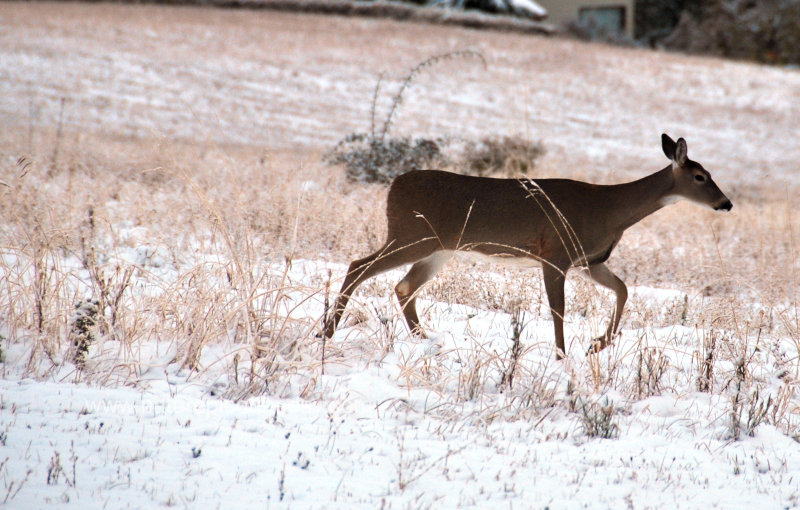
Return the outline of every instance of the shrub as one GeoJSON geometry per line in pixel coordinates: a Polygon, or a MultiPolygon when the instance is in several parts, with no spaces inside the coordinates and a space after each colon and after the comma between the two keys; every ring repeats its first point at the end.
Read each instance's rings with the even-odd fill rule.
{"type": "Polygon", "coordinates": [[[381,88],[382,76],[378,80],[373,94],[370,115],[371,120],[369,133],[351,133],[337,143],[323,158],[328,165],[344,165],[349,180],[368,183],[389,183],[397,176],[409,171],[444,167],[456,165],[463,173],[480,176],[499,172],[509,176],[529,175],[535,166],[537,159],[545,152],[542,144],[519,136],[502,136],[486,137],[479,141],[461,140],[465,146],[460,155],[451,157],[447,152],[455,152],[449,139],[445,137],[431,138],[389,137],[391,126],[403,100],[403,95],[415,78],[424,70],[441,61],[457,58],[477,58],[485,65],[485,60],[481,54],[469,51],[457,51],[428,58],[411,69],[402,81],[396,94],[392,97],[391,105],[380,129],[375,125],[376,107],[381,88]]]}
{"type": "Polygon", "coordinates": [[[326,156],[326,162],[331,165],[344,165],[349,180],[368,183],[389,183],[397,176],[409,171],[446,167],[450,166],[467,175],[485,176],[497,174],[508,177],[531,175],[538,158],[546,152],[541,142],[529,140],[520,136],[501,136],[487,137],[478,141],[470,140],[461,141],[465,148],[458,152],[449,139],[443,137],[434,139],[420,138],[412,140],[406,137],[374,138],[367,134],[354,133],[339,142],[326,156]]]}
{"type": "Polygon", "coordinates": [[[380,129],[376,129],[375,123],[377,103],[381,88],[382,76],[378,80],[373,94],[370,112],[371,121],[369,134],[353,133],[345,137],[329,152],[324,156],[324,161],[331,165],[344,164],[349,179],[363,182],[377,182],[388,183],[396,176],[411,170],[427,168],[431,166],[443,166],[448,163],[440,148],[446,143],[444,139],[420,139],[412,140],[406,137],[389,137],[389,131],[403,99],[404,93],[421,72],[439,62],[456,58],[477,58],[485,65],[485,60],[481,54],[470,51],[457,51],[431,57],[421,62],[412,68],[402,81],[397,92],[392,98],[389,110],[380,129]]]}
{"type": "Polygon", "coordinates": [[[638,398],[648,397],[660,394],[663,388],[662,383],[662,379],[669,365],[669,359],[664,354],[663,350],[651,349],[642,349],[638,354],[637,358],[636,381],[636,392],[638,398]]]}
{"type": "Polygon", "coordinates": [[[709,0],[692,11],[684,11],[676,28],[663,42],[668,48],[697,53],[703,53],[780,64],[800,64],[800,2],[787,0],[770,0],[759,2],[709,0]]]}
{"type": "Polygon", "coordinates": [[[615,421],[614,416],[616,410],[612,402],[606,396],[605,403],[581,401],[579,409],[581,413],[581,422],[584,433],[589,437],[597,437],[605,439],[617,438],[619,432],[619,428],[615,421]]]}
{"type": "Polygon", "coordinates": [[[390,138],[386,139],[360,133],[353,133],[338,143],[326,156],[326,163],[333,165],[341,164],[345,166],[347,177],[351,180],[369,183],[389,183],[397,176],[408,171],[448,165],[448,161],[440,149],[446,142],[441,139],[434,140],[428,139],[390,138]]]}
{"type": "Polygon", "coordinates": [[[71,320],[71,324],[70,333],[75,351],[73,357],[73,361],[80,370],[84,367],[89,348],[94,341],[94,332],[98,319],[98,301],[90,299],[79,300],[75,305],[75,311],[71,320]]]}
{"type": "Polygon", "coordinates": [[[468,146],[464,154],[462,167],[465,173],[481,176],[494,173],[501,173],[508,176],[529,175],[535,167],[537,159],[546,152],[540,141],[531,141],[520,136],[502,136],[500,137],[488,137],[468,146]]]}

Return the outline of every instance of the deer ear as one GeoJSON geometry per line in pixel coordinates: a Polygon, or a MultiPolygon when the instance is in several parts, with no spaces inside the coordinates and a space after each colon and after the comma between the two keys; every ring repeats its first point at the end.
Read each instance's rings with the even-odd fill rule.
{"type": "Polygon", "coordinates": [[[661,138],[662,138],[662,149],[666,157],[671,160],[675,159],[676,142],[671,139],[668,135],[664,133],[661,138]]]}
{"type": "Polygon", "coordinates": [[[687,146],[686,142],[683,138],[679,138],[676,144],[675,154],[673,159],[678,165],[683,166],[686,162],[688,158],[687,153],[687,146]]]}

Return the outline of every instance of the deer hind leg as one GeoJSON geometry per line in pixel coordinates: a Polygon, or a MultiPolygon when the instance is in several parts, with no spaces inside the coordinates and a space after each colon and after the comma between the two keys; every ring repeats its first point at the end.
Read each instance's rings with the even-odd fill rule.
{"type": "Polygon", "coordinates": [[[607,329],[604,335],[593,340],[587,354],[597,353],[609,345],[619,326],[624,306],[628,296],[627,289],[623,281],[602,263],[589,266],[585,271],[593,281],[613,291],[616,296],[616,305],[607,329]]]}
{"type": "Polygon", "coordinates": [[[553,320],[556,348],[556,359],[560,360],[564,358],[566,354],[563,327],[563,322],[565,307],[565,293],[564,288],[566,273],[566,269],[562,269],[545,261],[543,264],[543,277],[547,296],[553,320]]]}
{"type": "Polygon", "coordinates": [[[350,265],[333,310],[333,315],[326,319],[324,336],[328,338],[332,337],[351,296],[358,286],[366,280],[372,277],[403,265],[417,261],[426,257],[432,253],[437,245],[424,241],[394,248],[399,244],[391,242],[386,243],[382,248],[366,257],[353,261],[350,265]]]}
{"type": "Polygon", "coordinates": [[[438,251],[415,263],[401,281],[396,285],[395,290],[397,296],[410,331],[415,334],[424,338],[426,336],[420,325],[415,306],[417,295],[421,287],[427,282],[434,277],[436,273],[440,270],[452,256],[449,252],[438,251]]]}

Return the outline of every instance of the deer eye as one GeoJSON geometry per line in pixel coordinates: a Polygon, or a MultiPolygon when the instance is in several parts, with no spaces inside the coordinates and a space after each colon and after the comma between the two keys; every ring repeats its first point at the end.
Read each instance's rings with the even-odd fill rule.
{"type": "Polygon", "coordinates": [[[694,177],[695,181],[699,182],[700,183],[705,182],[706,180],[705,176],[701,174],[696,174],[694,177]]]}

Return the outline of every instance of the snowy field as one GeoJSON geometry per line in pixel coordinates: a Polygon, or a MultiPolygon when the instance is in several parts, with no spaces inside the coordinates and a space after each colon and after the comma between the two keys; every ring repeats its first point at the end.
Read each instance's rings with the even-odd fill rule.
{"type": "MultiPolygon", "coordinates": [[[[0,505],[4,508],[616,508],[800,508],[800,222],[797,213],[800,112],[800,72],[790,70],[546,38],[373,20],[148,6],[2,3],[0,18],[0,215],[0,505]],[[487,132],[540,138],[547,150],[538,171],[612,183],[664,167],[657,139],[662,131],[688,138],[691,156],[704,164],[735,205],[725,216],[687,204],[674,205],[628,231],[608,264],[629,284],[630,296],[618,339],[600,355],[585,357],[588,341],[604,331],[613,298],[577,277],[568,279],[565,325],[568,358],[555,362],[551,319],[539,274],[455,261],[423,292],[418,308],[430,340],[410,337],[391,289],[404,273],[394,270],[361,286],[333,340],[325,341],[316,333],[351,259],[368,253],[382,242],[384,187],[349,183],[319,158],[347,133],[367,130],[374,87],[381,72],[390,92],[409,69],[429,56],[460,49],[479,50],[487,62],[446,61],[414,81],[392,129],[403,134],[473,139],[487,132]]],[[[389,105],[389,93],[377,102],[380,113],[389,105]]]]}
{"type": "MultiPolygon", "coordinates": [[[[552,360],[551,325],[541,309],[525,322],[521,338],[524,350],[510,389],[499,382],[510,367],[511,320],[509,315],[442,303],[423,304],[439,336],[429,341],[410,340],[397,320],[391,301],[375,298],[361,304],[376,309],[383,320],[341,329],[327,355],[323,374],[321,352],[282,345],[282,354],[293,359],[293,374],[276,374],[258,381],[271,387],[253,391],[248,360],[231,364],[233,357],[248,352],[248,345],[227,341],[205,347],[195,370],[181,369],[181,344],[153,341],[127,347],[108,340],[93,346],[82,383],[73,363],[57,359],[44,377],[26,378],[23,369],[33,354],[24,342],[12,343],[6,354],[2,384],[3,454],[2,474],[11,508],[73,506],[81,508],[181,506],[196,508],[240,507],[297,508],[485,508],[498,505],[511,508],[631,507],[636,508],[780,508],[798,506],[800,448],[790,434],[799,430],[794,385],[797,345],[764,338],[752,345],[723,347],[710,392],[698,392],[698,341],[714,332],[684,326],[626,329],[609,355],[593,366],[580,355],[562,365],[552,360]],[[738,416],[731,401],[737,394],[736,367],[724,360],[740,347],[747,350],[748,375],[760,388],[755,404],[747,386],[738,416]],[[752,408],[769,400],[773,403],[749,435],[752,408]],[[733,419],[740,422],[739,440],[734,440],[733,419]]],[[[291,289],[281,299],[293,311],[286,320],[314,321],[322,312],[304,291],[312,276],[326,271],[315,262],[296,261],[288,273],[275,268],[291,289]]],[[[684,300],[673,292],[636,287],[633,298],[656,310],[684,300]]],[[[571,327],[591,329],[589,322],[570,316],[571,327]]]]}

